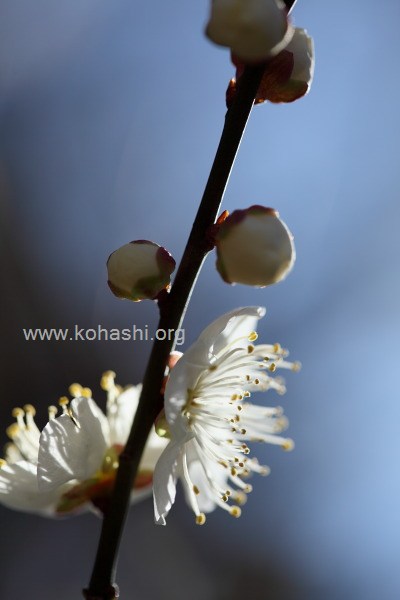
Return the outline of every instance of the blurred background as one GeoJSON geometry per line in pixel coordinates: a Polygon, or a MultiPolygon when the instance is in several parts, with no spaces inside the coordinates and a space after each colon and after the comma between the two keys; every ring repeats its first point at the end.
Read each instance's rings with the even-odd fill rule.
{"type": "MultiPolygon", "coordinates": [[[[150,499],[131,510],[117,574],[123,598],[178,600],[237,600],[244,597],[254,600],[393,600],[400,597],[400,528],[399,509],[400,403],[398,377],[399,299],[399,113],[400,87],[398,75],[400,4],[396,1],[297,1],[293,19],[314,37],[317,61],[312,93],[293,105],[260,105],[254,109],[222,206],[229,210],[258,203],[276,207],[295,235],[298,258],[295,269],[286,281],[265,291],[225,285],[214,269],[215,256],[209,257],[198,282],[185,323],[187,347],[213,318],[237,306],[262,304],[269,310],[260,327],[261,339],[280,342],[304,365],[300,374],[287,374],[288,394],[282,399],[271,393],[256,400],[284,406],[297,449],[289,455],[271,446],[257,448],[258,457],[273,468],[269,478],[259,478],[239,521],[218,510],[209,516],[206,527],[197,527],[180,494],[165,528],[154,526],[150,499]]],[[[157,309],[152,303],[133,304],[115,299],[107,289],[105,262],[111,251],[133,239],[151,239],[164,246],[179,260],[207,177],[223,125],[225,88],[233,72],[227,51],[213,46],[202,35],[209,2],[138,2],[134,0],[2,1],[0,5],[1,299],[1,442],[14,405],[36,404],[40,426],[44,426],[48,409],[74,380],[91,387],[101,407],[106,403],[98,382],[104,369],[115,369],[121,384],[140,382],[150,349],[150,342],[26,342],[22,327],[147,327],[153,332],[157,325],[157,309]]],[[[83,516],[58,522],[0,508],[1,556],[0,598],[76,599],[89,577],[101,523],[93,516],[83,516]]]]}

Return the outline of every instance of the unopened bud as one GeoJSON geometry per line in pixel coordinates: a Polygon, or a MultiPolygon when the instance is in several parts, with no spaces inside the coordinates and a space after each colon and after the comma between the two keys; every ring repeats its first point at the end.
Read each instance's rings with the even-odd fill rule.
{"type": "Polygon", "coordinates": [[[108,284],[111,290],[117,297],[137,301],[145,299],[155,299],[162,290],[170,288],[170,276],[175,268],[175,261],[168,251],[153,242],[145,240],[137,240],[124,245],[110,255],[107,262],[108,278],[108,284]]]}
{"type": "Polygon", "coordinates": [[[242,60],[246,62],[255,62],[264,60],[280,52],[289,42],[293,34],[293,30],[288,20],[286,4],[281,0],[212,0],[210,18],[206,28],[206,34],[210,40],[219,45],[227,47],[242,60]]]}
{"type": "Polygon", "coordinates": [[[217,269],[224,280],[228,283],[240,283],[257,287],[263,287],[276,283],[285,278],[290,271],[295,261],[295,251],[292,235],[284,222],[280,220],[278,212],[270,208],[256,205],[247,209],[234,211],[222,224],[215,238],[217,253],[217,269]]]}
{"type": "Polygon", "coordinates": [[[313,77],[314,69],[314,51],[313,40],[304,29],[296,28],[292,39],[283,51],[269,62],[267,66],[256,97],[255,103],[261,103],[267,100],[276,103],[285,103],[292,102],[306,95],[310,89],[313,77]]]}

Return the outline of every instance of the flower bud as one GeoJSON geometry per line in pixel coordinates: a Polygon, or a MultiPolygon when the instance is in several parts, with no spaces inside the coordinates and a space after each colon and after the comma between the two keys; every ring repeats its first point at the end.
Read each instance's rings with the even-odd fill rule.
{"type": "Polygon", "coordinates": [[[294,30],[289,24],[286,5],[282,0],[212,0],[210,18],[206,28],[206,34],[210,40],[219,45],[231,48],[232,52],[245,62],[255,62],[264,60],[280,52],[290,40],[294,30]]]}
{"type": "Polygon", "coordinates": [[[295,249],[293,243],[293,237],[286,225],[279,217],[278,212],[273,209],[256,205],[244,210],[236,210],[222,223],[215,237],[217,253],[217,269],[226,283],[240,283],[257,287],[264,287],[284,279],[291,269],[295,261],[295,249]]]}
{"type": "Polygon", "coordinates": [[[295,28],[292,40],[280,54],[271,60],[267,66],[256,97],[255,103],[261,103],[267,100],[276,103],[285,103],[292,102],[306,95],[310,89],[313,77],[314,69],[314,51],[313,40],[304,29],[295,28]]]}
{"type": "Polygon", "coordinates": [[[136,240],[124,245],[110,255],[107,262],[108,278],[108,284],[111,290],[117,297],[137,301],[145,299],[155,299],[162,290],[170,288],[170,276],[175,268],[175,261],[168,251],[153,242],[145,240],[136,240]]]}

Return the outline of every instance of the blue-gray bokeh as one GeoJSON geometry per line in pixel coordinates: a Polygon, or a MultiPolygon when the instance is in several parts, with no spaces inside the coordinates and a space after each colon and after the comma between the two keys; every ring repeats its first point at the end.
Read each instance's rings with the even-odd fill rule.
{"type": "MultiPolygon", "coordinates": [[[[399,319],[399,248],[398,104],[400,93],[398,74],[400,4],[397,0],[329,3],[299,0],[294,12],[296,24],[307,28],[314,38],[318,60],[312,94],[291,106],[262,105],[254,109],[223,205],[230,210],[259,202],[277,208],[295,235],[298,261],[288,280],[266,291],[224,285],[214,270],[214,257],[209,258],[196,288],[185,324],[188,344],[212,318],[238,305],[265,304],[269,312],[261,327],[262,338],[283,343],[304,366],[300,375],[289,374],[286,398],[265,397],[267,403],[283,403],[297,449],[290,455],[262,446],[257,454],[272,467],[271,477],[258,480],[239,521],[215,512],[200,529],[180,498],[165,529],[153,526],[150,500],[131,511],[120,562],[119,581],[128,598],[170,600],[231,598],[317,600],[394,600],[400,596],[400,533],[399,512],[400,400],[396,381],[399,319]]],[[[154,239],[180,258],[215,150],[224,118],[224,92],[232,72],[228,52],[210,45],[202,35],[208,3],[141,3],[130,0],[2,1],[0,8],[2,299],[2,384],[1,423],[8,425],[10,407],[28,402],[38,405],[43,425],[46,406],[65,393],[68,383],[77,380],[94,388],[99,398],[98,378],[103,370],[113,367],[122,383],[139,382],[151,346],[144,342],[29,343],[22,340],[21,327],[147,326],[156,328],[156,309],[151,303],[134,305],[116,300],[106,288],[104,263],[111,250],[134,238],[154,239]]],[[[71,599],[88,578],[100,523],[90,516],[57,523],[1,509],[2,551],[1,597],[71,599]]]]}

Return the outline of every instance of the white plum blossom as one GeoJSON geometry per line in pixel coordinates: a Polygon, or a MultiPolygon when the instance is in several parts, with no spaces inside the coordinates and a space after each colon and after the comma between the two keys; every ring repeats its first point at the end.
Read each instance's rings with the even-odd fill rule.
{"type": "Polygon", "coordinates": [[[287,352],[278,344],[252,344],[258,338],[255,330],[258,320],[266,313],[263,307],[246,307],[225,314],[208,326],[172,369],[165,390],[165,427],[171,440],[156,465],[153,481],[155,520],[159,524],[165,524],[165,519],[175,499],[176,485],[179,477],[198,524],[205,523],[205,514],[218,506],[237,517],[241,512],[240,506],[244,501],[252,486],[244,480],[253,473],[268,474],[269,469],[259,464],[256,458],[251,458],[247,441],[267,442],[289,450],[294,446],[292,440],[278,435],[288,426],[281,407],[265,407],[251,404],[249,399],[252,392],[273,389],[282,394],[286,391],[282,378],[270,376],[277,368],[298,369],[300,364],[286,361],[287,352]]]}
{"type": "MultiPolygon", "coordinates": [[[[52,516],[60,516],[91,509],[97,512],[103,510],[114,484],[119,455],[126,442],[137,407],[141,385],[123,388],[115,384],[115,374],[110,371],[103,375],[101,385],[107,392],[107,410],[105,415],[92,398],[90,390],[77,384],[70,385],[71,403],[65,396],[59,400],[63,413],[56,418],[58,409],[54,406],[49,406],[49,421],[41,433],[34,421],[35,409],[31,405],[14,409],[13,414],[17,421],[6,430],[12,442],[6,446],[5,458],[0,465],[0,502],[10,508],[52,516]]],[[[135,502],[151,493],[152,476],[155,464],[166,444],[153,430],[148,440],[131,495],[131,501],[135,502]]]]}
{"type": "Polygon", "coordinates": [[[235,55],[245,62],[261,61],[277,54],[287,45],[293,34],[293,30],[288,20],[287,8],[283,0],[212,0],[210,17],[206,29],[206,34],[210,40],[219,45],[230,48],[235,55]]]}
{"type": "Polygon", "coordinates": [[[293,237],[286,224],[279,218],[279,214],[276,210],[262,206],[255,205],[243,210],[236,210],[219,226],[215,238],[217,254],[217,269],[226,283],[239,283],[259,287],[264,287],[281,281],[289,274],[294,264],[296,256],[293,237]]]}

